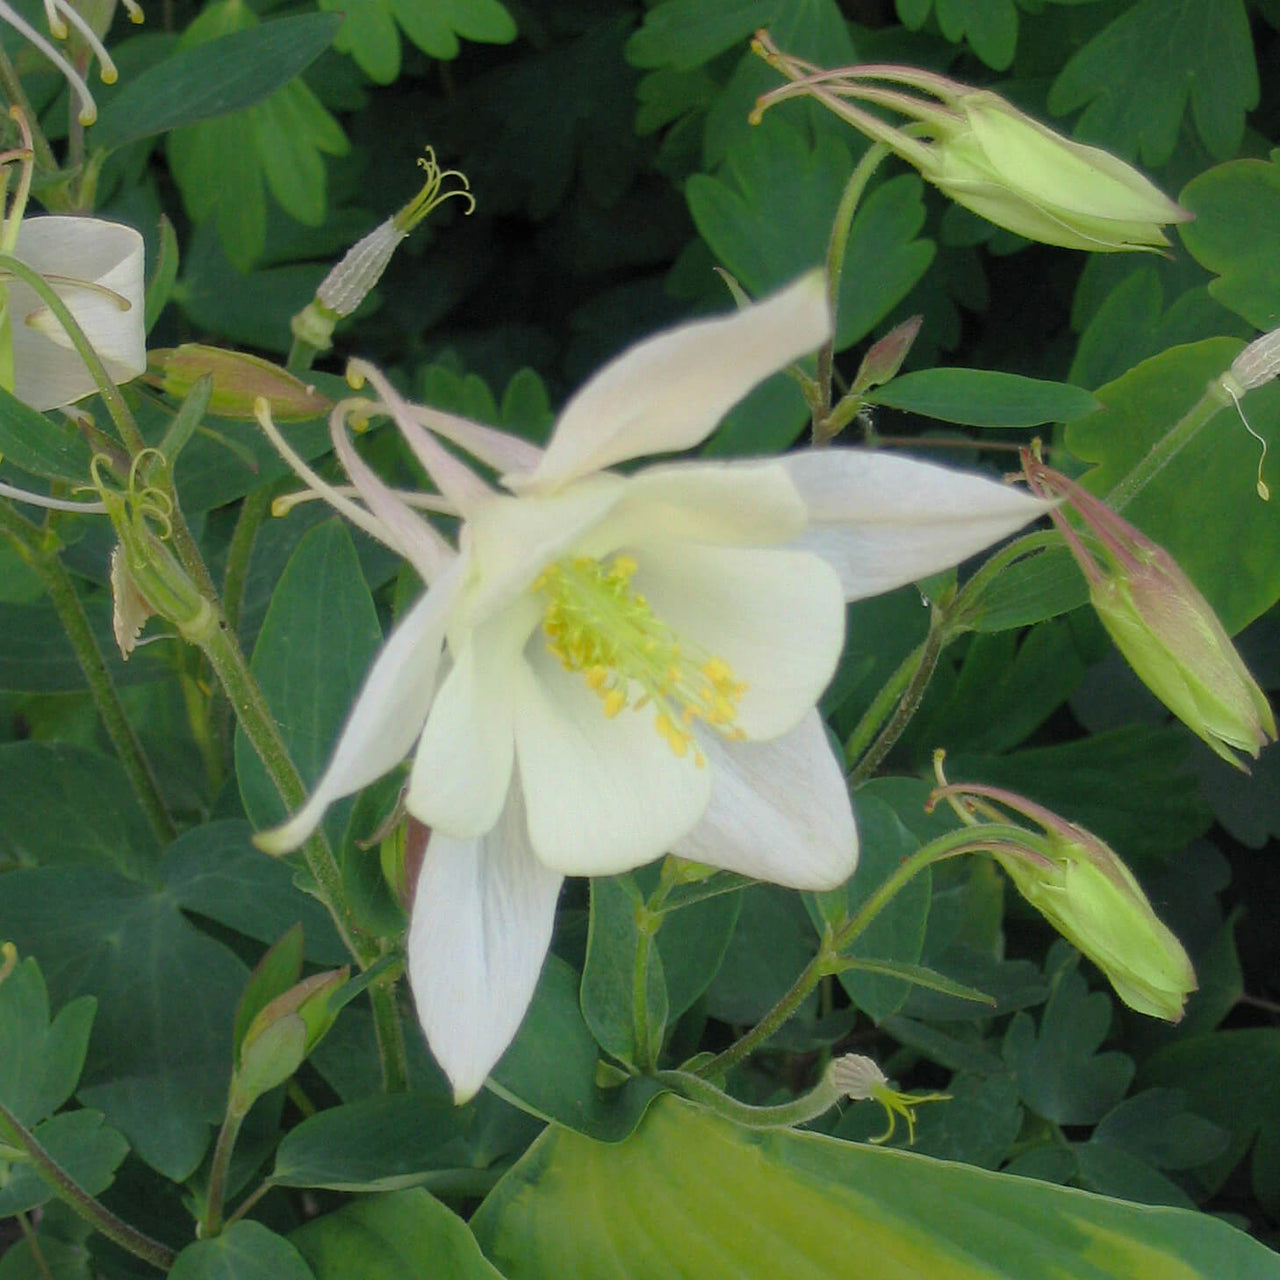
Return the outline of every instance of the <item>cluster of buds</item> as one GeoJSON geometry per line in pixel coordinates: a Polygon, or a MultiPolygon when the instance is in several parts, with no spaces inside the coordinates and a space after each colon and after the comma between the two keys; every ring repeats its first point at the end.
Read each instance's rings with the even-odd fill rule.
{"type": "Polygon", "coordinates": [[[864,65],[828,70],[780,52],[764,31],[758,32],[752,48],[790,82],[760,98],[751,118],[757,122],[769,107],[788,98],[810,96],[875,141],[886,146],[957,203],[1008,230],[1042,243],[1093,251],[1157,250],[1169,244],[1161,228],[1192,217],[1129,165],[1101,149],[1070,141],[1010,105],[1001,97],[919,69],[890,65],[864,65]],[[899,113],[912,123],[898,128],[858,103],[899,113]]]}
{"type": "Polygon", "coordinates": [[[1095,835],[1026,798],[983,784],[949,784],[942,775],[940,752],[934,762],[941,785],[931,795],[928,808],[945,799],[965,823],[974,828],[974,841],[964,851],[983,851],[996,858],[1022,895],[1070,942],[1100,968],[1124,1003],[1136,1011],[1174,1022],[1181,1020],[1186,999],[1197,985],[1192,963],[1176,937],[1157,917],[1139,883],[1114,851],[1095,835]],[[1030,820],[1042,829],[1038,832],[1009,824],[1006,814],[996,805],[1030,820]]]}
{"type": "Polygon", "coordinates": [[[1029,486],[1038,497],[1065,497],[1080,518],[1101,558],[1094,556],[1081,533],[1056,506],[1050,514],[1087,578],[1092,604],[1121,653],[1150,690],[1221,758],[1242,768],[1236,750],[1256,757],[1262,746],[1276,738],[1276,724],[1270,703],[1244,664],[1213,609],[1167,551],[1143,535],[1098,498],[1025,451],[1022,462],[1029,486]]]}

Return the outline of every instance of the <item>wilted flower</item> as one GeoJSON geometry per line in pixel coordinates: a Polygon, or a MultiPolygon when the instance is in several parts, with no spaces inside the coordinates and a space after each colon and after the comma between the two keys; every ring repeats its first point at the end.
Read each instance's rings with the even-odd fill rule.
{"type": "Polygon", "coordinates": [[[845,601],[885,591],[954,564],[1044,512],[1044,503],[995,482],[894,456],[834,449],[753,461],[661,464],[625,476],[603,469],[623,460],[695,447],[749,388],[829,338],[832,323],[818,273],[732,316],[688,324],[640,343],[596,375],[567,405],[544,452],[512,436],[403,401],[373,368],[352,364],[378,390],[379,405],[342,403],[330,417],[335,448],[368,509],[356,506],[293,456],[264,413],[263,426],[306,481],[363,527],[408,557],[430,588],[394,630],[370,672],[332,760],[303,810],[258,842],[272,853],[294,849],[317,827],[327,806],[393,768],[418,744],[403,803],[431,832],[415,894],[408,945],[410,974],[425,1034],[461,1100],[474,1093],[518,1029],[547,949],[562,876],[616,874],[672,851],[693,861],[801,888],[839,885],[856,864],[856,834],[843,775],[815,707],[842,650],[845,601]],[[367,468],[346,436],[345,414],[389,413],[462,524],[457,553],[367,468]],[[492,489],[435,439],[444,437],[502,473],[506,493],[492,489]]]}
{"type": "Polygon", "coordinates": [[[847,1054],[833,1060],[828,1068],[828,1078],[841,1095],[855,1101],[874,1100],[884,1108],[888,1124],[885,1132],[868,1140],[876,1145],[887,1142],[895,1131],[898,1116],[907,1122],[909,1143],[914,1143],[915,1110],[919,1105],[932,1102],[950,1100],[950,1095],[941,1093],[908,1094],[893,1088],[882,1070],[872,1059],[863,1055],[847,1054]]]}
{"type": "Polygon", "coordinates": [[[991,800],[1039,824],[1043,834],[1026,831],[1015,840],[1005,834],[983,837],[984,825],[976,824],[974,847],[993,854],[1022,894],[1062,935],[1101,969],[1125,1004],[1139,1012],[1174,1022],[1180,1021],[1187,996],[1197,987],[1193,966],[1178,940],[1156,915],[1138,882],[1113,850],[1093,834],[1029,800],[996,787],[969,783],[944,785],[935,790],[929,804],[946,798],[968,823],[975,808],[1002,822],[1003,814],[982,802],[991,800]]]}
{"type": "Polygon", "coordinates": [[[1093,556],[1078,532],[1057,509],[1050,513],[1088,580],[1091,601],[1120,652],[1151,691],[1224,760],[1243,768],[1232,748],[1257,756],[1262,746],[1276,738],[1275,718],[1265,694],[1253,679],[1212,608],[1171,556],[1085,489],[1027,456],[1023,459],[1029,481],[1036,492],[1066,496],[1103,552],[1102,563],[1093,556]]]}
{"type": "MultiPolygon", "coordinates": [[[[146,369],[144,306],[144,247],[141,235],[129,226],[94,218],[66,216],[43,216],[22,219],[12,253],[17,259],[44,277],[70,310],[115,383],[127,382],[146,369]]],[[[93,377],[52,311],[25,282],[12,278],[3,286],[11,322],[15,397],[42,411],[71,404],[98,389],[93,377]]]]}
{"type": "Polygon", "coordinates": [[[954,201],[1000,226],[1038,242],[1085,250],[1110,251],[1159,248],[1169,244],[1161,226],[1193,217],[1129,165],[1105,151],[1064,138],[989,91],[979,90],[927,71],[890,65],[864,65],[828,71],[781,53],[759,32],[755,50],[792,82],[760,98],[753,119],[774,103],[790,97],[810,96],[909,163],[954,201]],[[896,111],[916,123],[907,129],[897,128],[849,99],[896,111]]]}

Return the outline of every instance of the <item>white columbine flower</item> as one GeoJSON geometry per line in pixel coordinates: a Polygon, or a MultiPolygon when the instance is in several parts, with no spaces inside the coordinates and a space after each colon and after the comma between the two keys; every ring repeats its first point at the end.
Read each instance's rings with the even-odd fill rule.
{"type": "MultiPolygon", "coordinates": [[[[136,229],[100,219],[68,216],[25,217],[18,230],[13,255],[43,276],[65,302],[116,383],[127,382],[146,369],[143,241],[136,229]]],[[[40,411],[65,406],[97,390],[95,381],[55,316],[31,288],[18,279],[9,279],[4,288],[12,324],[15,396],[40,411]]]]}
{"type": "Polygon", "coordinates": [[[463,523],[456,553],[373,474],[350,446],[341,405],[332,417],[335,447],[368,510],[358,507],[291,458],[314,488],[413,562],[430,587],[394,630],[371,671],[330,763],[305,808],[259,842],[272,853],[294,849],[317,827],[327,806],[390,770],[417,746],[404,803],[432,831],[414,900],[408,946],[410,976],[426,1037],[461,1101],[475,1093],[518,1029],[548,947],[562,876],[618,874],[670,851],[698,862],[800,889],[831,889],[853,872],[858,842],[844,776],[815,706],[842,652],[846,600],[877,594],[953,565],[1044,512],[1044,502],[986,479],[875,452],[828,448],[750,462],[668,462],[625,476],[605,469],[627,459],[694,448],[756,383],[820,345],[832,331],[823,282],[816,272],[764,301],[724,318],[692,322],[638,344],[599,373],[568,403],[544,452],[505,434],[403,402],[376,371],[358,365],[463,523]],[[435,440],[441,435],[502,472],[506,493],[491,489],[435,440]]]}

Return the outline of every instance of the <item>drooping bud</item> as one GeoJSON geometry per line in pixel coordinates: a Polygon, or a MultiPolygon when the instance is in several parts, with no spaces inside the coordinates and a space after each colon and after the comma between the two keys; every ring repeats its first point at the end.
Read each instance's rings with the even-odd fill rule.
{"type": "Polygon", "coordinates": [[[1050,513],[1086,576],[1093,605],[1120,652],[1151,691],[1220,757],[1243,769],[1235,750],[1257,756],[1262,746],[1276,738],[1276,724],[1269,701],[1244,664],[1213,609],[1170,555],[1104,504],[1074,482],[1024,454],[1024,468],[1033,491],[1040,496],[1065,495],[1103,552],[1101,561],[1092,554],[1077,531],[1057,507],[1050,513]]]}
{"type": "Polygon", "coordinates": [[[426,157],[417,161],[427,174],[423,186],[412,200],[353,246],[318,286],[315,297],[290,323],[295,337],[318,350],[328,350],[337,320],[352,314],[378,283],[398,246],[431,211],[450,198],[459,197],[468,202],[467,213],[476,208],[466,177],[457,170],[440,170],[433,148],[428,147],[426,157]],[[456,177],[463,184],[458,188],[442,191],[444,179],[456,177]]]}
{"type": "Polygon", "coordinates": [[[892,1088],[880,1067],[870,1058],[863,1055],[849,1054],[833,1060],[827,1069],[827,1080],[844,1096],[854,1101],[875,1100],[885,1109],[888,1125],[885,1132],[868,1140],[875,1145],[887,1142],[895,1132],[898,1115],[907,1122],[909,1143],[914,1143],[915,1109],[922,1104],[938,1101],[950,1100],[950,1095],[942,1093],[908,1094],[892,1088]]]}
{"type": "Polygon", "coordinates": [[[1136,1011],[1173,1022],[1181,1020],[1186,998],[1197,986],[1193,965],[1176,937],[1157,917],[1140,885],[1114,851],[1095,835],[1027,799],[995,787],[978,784],[945,784],[933,792],[929,805],[946,798],[965,821],[975,826],[974,848],[984,850],[996,858],[1025,899],[1041,913],[1057,931],[1101,969],[1122,1001],[1136,1011]],[[1042,834],[1027,830],[1014,839],[1002,825],[998,835],[983,839],[984,824],[973,822],[975,809],[1002,821],[1005,815],[983,801],[993,801],[1041,826],[1042,834]]]}
{"type": "Polygon", "coordinates": [[[886,145],[953,200],[999,226],[1039,242],[1092,251],[1159,249],[1169,244],[1161,227],[1193,217],[1129,165],[1101,149],[1068,140],[1017,109],[997,95],[915,68],[886,65],[854,66],[831,73],[782,53],[758,32],[753,48],[792,82],[758,100],[754,121],[772,104],[789,97],[811,96],[876,141],[886,145]],[[914,122],[908,129],[897,128],[849,99],[898,112],[914,122]]]}
{"type": "Polygon", "coordinates": [[[923,315],[915,315],[895,327],[871,346],[864,355],[856,375],[850,386],[850,394],[857,394],[886,383],[894,378],[909,353],[923,323],[923,315]]]}
{"type": "Polygon", "coordinates": [[[150,352],[147,381],[180,400],[185,399],[198,379],[206,375],[212,376],[213,384],[207,412],[216,416],[248,421],[255,420],[254,405],[259,397],[267,399],[274,420],[288,422],[304,421],[328,413],[335,403],[313,385],[305,383],[283,368],[255,355],[198,344],[184,344],[175,349],[161,349],[150,352]]]}

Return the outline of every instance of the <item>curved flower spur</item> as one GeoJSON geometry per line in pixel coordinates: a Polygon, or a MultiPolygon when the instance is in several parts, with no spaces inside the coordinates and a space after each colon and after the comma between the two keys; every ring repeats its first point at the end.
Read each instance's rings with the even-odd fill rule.
{"type": "Polygon", "coordinates": [[[396,627],[372,667],[332,759],[305,808],[257,842],[272,854],[294,850],[317,827],[327,806],[397,766],[416,747],[404,805],[432,830],[412,907],[407,959],[418,1010],[430,1046],[462,1102],[478,1089],[519,1028],[546,953],[563,875],[614,875],[671,851],[698,862],[800,889],[827,889],[844,881],[856,866],[857,840],[848,791],[815,705],[834,671],[843,642],[846,601],[884,592],[955,564],[1046,512],[1048,503],[987,479],[876,452],[834,448],[742,462],[669,462],[622,475],[605,469],[627,459],[694,448],[754,385],[820,345],[832,332],[823,279],[816,271],[769,298],[727,317],[688,323],[638,344],[602,370],[565,406],[545,452],[501,432],[404,401],[374,368],[353,361],[351,374],[372,384],[380,403],[344,401],[330,417],[334,446],[364,506],[319,478],[287,448],[261,405],[260,422],[308,486],[411,562],[429,587],[396,627]],[[368,468],[349,442],[346,415],[389,414],[441,493],[433,504],[462,518],[457,550],[368,468]],[[491,487],[439,443],[444,438],[502,474],[503,491],[491,487]]]}

